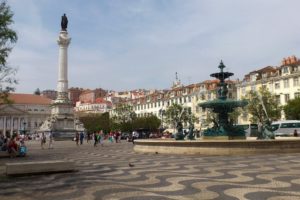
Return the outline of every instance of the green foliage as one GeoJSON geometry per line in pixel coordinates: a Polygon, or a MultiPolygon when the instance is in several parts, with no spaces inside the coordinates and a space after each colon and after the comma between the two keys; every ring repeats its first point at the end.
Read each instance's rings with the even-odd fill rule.
{"type": "Polygon", "coordinates": [[[81,116],[79,119],[84,125],[85,129],[89,132],[91,133],[93,132],[102,130],[107,133],[108,132],[110,131],[110,126],[109,113],[105,113],[101,114],[89,114],[85,116],[81,116]]]}
{"type": "Polygon", "coordinates": [[[178,104],[172,104],[172,105],[168,107],[165,113],[165,118],[166,123],[173,125],[173,127],[175,127],[177,123],[177,122],[181,121],[183,123],[187,123],[192,117],[192,121],[195,121],[195,117],[191,114],[190,110],[185,108],[178,104]]]}
{"type": "Polygon", "coordinates": [[[287,105],[283,106],[285,107],[283,108],[285,113],[286,119],[291,120],[300,120],[300,98],[296,98],[287,102],[287,105]]]}
{"type": "Polygon", "coordinates": [[[6,103],[8,97],[8,93],[15,90],[14,89],[13,84],[16,84],[17,82],[14,76],[17,70],[7,65],[7,59],[12,49],[12,45],[17,42],[17,35],[15,31],[10,28],[10,25],[13,24],[13,14],[11,11],[9,6],[7,5],[6,1],[1,1],[0,6],[0,100],[5,103],[6,103]]]}
{"type": "Polygon", "coordinates": [[[114,112],[117,114],[112,118],[119,123],[123,123],[131,121],[136,118],[136,115],[134,111],[133,110],[132,106],[125,104],[119,104],[114,110],[114,112]]]}
{"type": "Polygon", "coordinates": [[[260,88],[259,92],[254,91],[250,91],[247,95],[246,97],[249,101],[249,103],[246,107],[246,109],[251,116],[250,120],[252,123],[256,123],[260,122],[262,123],[267,120],[267,117],[264,110],[263,106],[261,102],[262,101],[265,106],[266,111],[269,118],[273,121],[280,119],[281,115],[281,108],[275,96],[268,91],[268,89],[264,88],[260,88]]]}
{"type": "Polygon", "coordinates": [[[110,129],[114,131],[117,130],[119,130],[123,132],[132,132],[133,130],[142,129],[146,129],[153,130],[158,129],[161,123],[161,120],[155,116],[153,115],[145,117],[134,117],[132,120],[128,121],[124,121],[126,122],[116,120],[114,117],[110,119],[110,129]]]}
{"type": "Polygon", "coordinates": [[[138,129],[142,128],[152,130],[158,129],[159,128],[161,124],[161,120],[157,117],[154,115],[150,115],[152,116],[142,117],[136,118],[133,122],[133,126],[135,130],[138,129]]]}
{"type": "Polygon", "coordinates": [[[228,114],[229,116],[229,122],[232,124],[237,124],[238,120],[238,118],[242,113],[243,109],[241,108],[235,108],[234,111],[228,114]]]}

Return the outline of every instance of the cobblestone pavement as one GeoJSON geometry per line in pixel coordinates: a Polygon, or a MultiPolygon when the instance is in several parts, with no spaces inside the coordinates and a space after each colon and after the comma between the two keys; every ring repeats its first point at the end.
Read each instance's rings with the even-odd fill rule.
{"type": "Polygon", "coordinates": [[[77,172],[15,177],[7,177],[2,174],[0,176],[0,199],[6,200],[15,199],[27,200],[31,199],[48,200],[76,199],[81,200],[86,199],[121,200],[160,200],[171,199],[176,200],[199,199],[250,199],[257,200],[266,199],[270,200],[289,199],[300,199],[300,154],[288,154],[241,156],[184,156],[156,154],[142,154],[133,152],[131,143],[124,142],[117,144],[106,144],[102,147],[93,148],[92,144],[87,144],[77,147],[72,141],[68,142],[56,142],[54,149],[41,150],[37,142],[29,142],[29,156],[24,158],[0,158],[0,166],[7,162],[19,162],[31,160],[52,160],[59,159],[75,161],[78,168],[77,172]]]}

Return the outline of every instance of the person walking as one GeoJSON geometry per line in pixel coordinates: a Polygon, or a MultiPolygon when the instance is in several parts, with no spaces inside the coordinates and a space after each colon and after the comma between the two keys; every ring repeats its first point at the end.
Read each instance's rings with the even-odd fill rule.
{"type": "Polygon", "coordinates": [[[98,136],[96,132],[94,132],[94,147],[96,147],[98,142],[98,136]]]}
{"type": "Polygon", "coordinates": [[[104,139],[104,134],[102,130],[101,130],[99,134],[99,142],[101,146],[104,146],[104,141],[105,137],[104,139]]]}
{"type": "Polygon", "coordinates": [[[50,130],[49,137],[49,144],[48,149],[52,149],[53,147],[53,134],[50,130]]]}
{"type": "Polygon", "coordinates": [[[79,133],[77,131],[75,137],[76,144],[78,147],[79,143],[79,133]]]}
{"type": "Polygon", "coordinates": [[[10,140],[8,144],[8,152],[11,158],[14,157],[16,157],[18,154],[18,146],[16,142],[16,136],[13,136],[10,140]]]}
{"type": "Polygon", "coordinates": [[[91,138],[90,139],[91,135],[89,132],[88,132],[86,136],[87,143],[89,143],[89,141],[91,138]]]}
{"type": "Polygon", "coordinates": [[[44,132],[42,132],[41,139],[41,148],[44,149],[44,145],[46,144],[46,137],[44,132]]]}
{"type": "Polygon", "coordinates": [[[82,132],[80,132],[80,145],[84,144],[83,143],[84,137],[84,133],[82,132]]]}

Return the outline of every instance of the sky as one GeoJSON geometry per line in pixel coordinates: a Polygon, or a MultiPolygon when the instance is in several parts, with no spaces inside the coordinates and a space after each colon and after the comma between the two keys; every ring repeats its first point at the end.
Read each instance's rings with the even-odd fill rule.
{"type": "Polygon", "coordinates": [[[229,71],[235,74],[231,79],[241,79],[249,72],[268,66],[279,66],[283,58],[292,55],[300,58],[300,32],[299,13],[300,1],[296,0],[228,0],[224,1],[216,0],[6,0],[14,15],[12,28],[18,33],[18,39],[9,57],[9,64],[18,69],[16,77],[20,82],[16,87],[16,93],[33,93],[37,88],[41,90],[52,89],[56,90],[58,74],[58,50],[57,40],[60,30],[61,16],[66,13],[68,20],[68,33],[72,39],[68,51],[68,75],[69,87],[78,87],[94,89],[99,87],[109,90],[123,91],[141,88],[148,89],[165,89],[170,88],[177,72],[179,78],[184,85],[201,82],[210,79],[210,74],[218,71],[218,65],[222,59],[226,66],[225,71],[229,71]]]}

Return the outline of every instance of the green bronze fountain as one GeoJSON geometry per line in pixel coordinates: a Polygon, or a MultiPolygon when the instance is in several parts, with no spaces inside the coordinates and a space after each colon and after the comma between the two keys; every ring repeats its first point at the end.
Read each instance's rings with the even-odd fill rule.
{"type": "Polygon", "coordinates": [[[210,101],[208,101],[198,104],[201,107],[205,109],[210,109],[217,114],[218,118],[218,123],[211,128],[206,129],[203,133],[204,139],[245,139],[245,131],[241,128],[230,123],[228,114],[234,111],[235,108],[240,107],[244,107],[249,103],[245,100],[235,100],[227,99],[227,92],[228,94],[227,84],[224,80],[235,74],[228,72],[224,72],[225,66],[221,60],[219,67],[221,72],[211,74],[210,76],[219,79],[217,94],[217,99],[210,101]]]}

